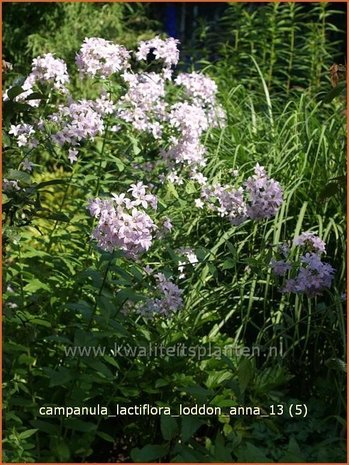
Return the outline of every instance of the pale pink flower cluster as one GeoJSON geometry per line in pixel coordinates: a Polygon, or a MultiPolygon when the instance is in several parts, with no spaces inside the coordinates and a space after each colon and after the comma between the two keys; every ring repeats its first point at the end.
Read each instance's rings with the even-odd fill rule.
{"type": "Polygon", "coordinates": [[[270,264],[273,272],[276,276],[285,276],[287,272],[291,270],[292,269],[291,265],[284,260],[283,259],[279,260],[272,259],[270,264]]]}
{"type": "Polygon", "coordinates": [[[174,128],[180,131],[181,135],[185,138],[187,138],[193,141],[201,136],[204,131],[208,129],[208,124],[205,112],[200,106],[194,105],[187,102],[177,102],[171,108],[168,117],[169,124],[174,128]]]}
{"type": "Polygon", "coordinates": [[[245,184],[245,189],[249,198],[249,202],[247,208],[247,215],[251,218],[256,220],[274,217],[283,201],[283,194],[282,189],[278,181],[268,177],[266,173],[265,168],[257,163],[255,167],[255,174],[248,178],[245,184]]]}
{"type": "Polygon", "coordinates": [[[203,185],[200,198],[195,200],[195,204],[197,208],[202,208],[206,205],[209,210],[216,211],[223,217],[227,217],[233,225],[239,225],[248,218],[258,220],[274,216],[282,203],[282,188],[278,182],[268,177],[264,168],[257,164],[255,167],[255,174],[247,179],[243,186],[235,187],[228,184],[224,185],[217,183],[211,186],[201,181],[203,185]]]}
{"type": "Polygon", "coordinates": [[[168,122],[174,133],[170,140],[170,145],[166,150],[162,150],[161,154],[168,166],[174,171],[173,175],[179,176],[178,170],[184,167],[188,167],[192,170],[196,170],[206,165],[205,152],[205,148],[201,142],[201,137],[204,132],[211,127],[216,127],[222,125],[225,119],[225,113],[220,107],[216,105],[215,98],[217,87],[213,80],[199,73],[182,73],[176,79],[176,84],[181,85],[186,89],[186,96],[190,101],[178,102],[171,106],[168,113],[168,122]]]}
{"type": "Polygon", "coordinates": [[[95,101],[91,101],[91,105],[94,110],[102,116],[109,115],[116,113],[117,106],[116,105],[110,98],[106,93],[101,93],[100,97],[98,97],[95,101]]]}
{"type": "Polygon", "coordinates": [[[219,184],[214,184],[216,185],[203,187],[201,191],[201,199],[199,199],[203,204],[196,202],[196,207],[201,208],[205,203],[208,209],[219,213],[220,216],[225,217],[234,225],[240,225],[247,217],[247,206],[244,197],[244,191],[242,187],[236,188],[232,186],[228,185],[223,186],[219,184]]]}
{"type": "Polygon", "coordinates": [[[209,126],[206,114],[203,108],[199,106],[191,104],[187,102],[178,102],[171,107],[167,117],[169,124],[177,135],[170,138],[170,147],[166,150],[161,150],[161,154],[168,166],[174,168],[175,171],[183,166],[189,166],[192,168],[196,168],[205,166],[206,162],[204,155],[205,149],[200,140],[202,133],[207,130],[209,126]]]}
{"type": "MultiPolygon", "coordinates": [[[[15,97],[14,101],[21,102],[26,100],[27,97],[34,92],[33,87],[38,83],[42,84],[51,83],[55,89],[66,94],[67,92],[66,86],[69,82],[69,76],[67,71],[67,67],[64,61],[58,58],[55,58],[52,53],[48,53],[33,59],[31,72],[21,86],[24,92],[15,97]]],[[[38,99],[32,99],[25,102],[29,105],[35,107],[39,106],[40,100],[38,99]]],[[[4,93],[3,99],[8,101],[8,91],[4,93]]]]}
{"type": "Polygon", "coordinates": [[[187,98],[195,105],[201,107],[205,112],[207,122],[209,127],[224,127],[226,123],[226,115],[224,109],[216,103],[216,96],[218,89],[216,83],[210,78],[200,73],[193,72],[191,73],[180,73],[175,81],[177,85],[180,85],[185,88],[187,98]]]}
{"type": "Polygon", "coordinates": [[[88,207],[91,215],[98,219],[98,224],[91,236],[96,240],[99,247],[105,251],[122,250],[127,258],[136,259],[151,246],[157,226],[149,215],[145,210],[151,207],[154,211],[157,207],[157,200],[155,196],[147,192],[147,187],[140,182],[130,186],[131,198],[127,197],[125,193],[119,195],[113,194],[112,198],[108,199],[101,199],[97,198],[90,201],[88,207]]]}
{"type": "Polygon", "coordinates": [[[166,112],[164,99],[165,95],[165,84],[162,76],[155,73],[142,73],[138,74],[124,73],[123,77],[128,86],[128,90],[125,95],[121,97],[117,114],[123,120],[132,124],[135,129],[151,133],[155,139],[159,139],[162,134],[162,128],[161,123],[165,118],[166,112]]]}
{"type": "Polygon", "coordinates": [[[76,57],[76,64],[81,74],[85,74],[91,76],[99,76],[105,79],[115,73],[119,73],[125,70],[129,67],[130,54],[125,47],[111,42],[102,38],[85,38],[80,50],[76,57]]]}
{"type": "MultiPolygon", "coordinates": [[[[178,47],[179,41],[171,37],[165,40],[161,39],[158,36],[154,38],[146,41],[141,41],[138,46],[138,51],[137,49],[136,56],[137,60],[142,61],[146,61],[150,53],[152,53],[155,59],[163,62],[165,66],[165,69],[170,70],[172,66],[176,66],[179,60],[179,52],[178,47]]],[[[168,72],[166,76],[169,76],[168,72]]]]}
{"type": "Polygon", "coordinates": [[[52,138],[54,142],[62,146],[66,144],[74,146],[85,140],[93,140],[98,135],[102,134],[104,130],[104,124],[102,116],[96,109],[94,101],[83,100],[76,102],[72,102],[66,106],[63,105],[59,106],[58,112],[50,115],[49,119],[56,124],[59,128],[57,132],[53,134],[52,138]]]}
{"type": "Polygon", "coordinates": [[[67,92],[66,86],[69,81],[69,77],[66,64],[62,59],[56,58],[50,53],[48,53],[43,56],[33,59],[32,70],[25,82],[26,83],[32,86],[38,83],[44,84],[48,82],[52,83],[54,88],[61,91],[65,93],[67,92]]]}
{"type": "Polygon", "coordinates": [[[195,102],[200,104],[211,105],[215,105],[215,99],[217,91],[217,86],[215,82],[210,78],[201,73],[193,72],[191,73],[180,73],[175,80],[175,83],[184,87],[186,92],[187,97],[191,98],[195,102]]]}
{"type": "Polygon", "coordinates": [[[160,297],[148,299],[138,310],[140,314],[148,318],[152,318],[158,315],[169,316],[177,312],[182,308],[183,304],[182,294],[183,292],[181,289],[162,273],[159,273],[154,276],[157,282],[157,290],[160,294],[160,297]]]}
{"type": "Polygon", "coordinates": [[[286,280],[281,292],[303,293],[309,297],[320,295],[327,289],[331,288],[335,270],[331,265],[322,261],[321,256],[325,251],[325,242],[321,240],[315,233],[306,232],[295,238],[293,244],[298,248],[300,248],[303,253],[298,260],[292,259],[291,254],[288,258],[287,252],[282,252],[286,259],[272,260],[271,265],[273,273],[277,276],[284,276],[290,271],[291,277],[286,280]]]}
{"type": "Polygon", "coordinates": [[[176,170],[181,168],[183,166],[188,166],[194,168],[200,168],[206,165],[205,155],[206,151],[205,147],[200,143],[199,138],[184,137],[179,139],[175,137],[171,137],[171,146],[166,150],[162,149],[160,153],[168,168],[173,168],[173,174],[178,177],[179,176],[176,170]]]}
{"type": "Polygon", "coordinates": [[[15,137],[18,147],[26,147],[30,149],[38,146],[38,141],[35,137],[36,132],[33,126],[29,124],[22,123],[17,125],[11,125],[10,128],[9,133],[15,137]]]}
{"type": "MultiPolygon", "coordinates": [[[[84,141],[93,141],[96,136],[103,134],[106,126],[105,117],[114,116],[130,124],[137,130],[149,133],[157,140],[164,139],[160,152],[168,172],[163,178],[178,184],[184,183],[181,170],[188,168],[192,171],[206,166],[205,149],[200,140],[204,131],[216,124],[222,111],[215,103],[216,85],[214,81],[200,73],[181,73],[175,82],[185,88],[186,100],[171,104],[166,101],[165,79],[171,78],[171,67],[177,65],[179,58],[178,41],[172,38],[164,40],[157,37],[150,40],[140,42],[135,56],[139,61],[146,60],[151,53],[155,59],[162,61],[163,69],[160,73],[150,72],[139,73],[130,71],[130,53],[122,46],[101,38],[92,37],[85,39],[76,57],[76,63],[81,73],[106,78],[118,71],[127,87],[125,94],[121,96],[117,102],[113,102],[105,89],[97,100],[88,100],[72,101],[69,96],[67,103],[60,105],[57,110],[47,118],[56,125],[51,132],[53,141],[62,146],[69,146],[68,157],[71,164],[77,160],[77,146],[84,141]]],[[[65,64],[62,60],[54,58],[51,53],[33,60],[33,68],[24,85],[25,92],[17,98],[25,98],[31,91],[32,85],[36,82],[53,82],[54,87],[65,90],[65,85],[69,80],[65,64]]],[[[108,127],[111,132],[121,131],[122,126],[119,122],[108,127]]],[[[40,100],[30,100],[32,106],[38,105],[40,100]]],[[[19,142],[25,144],[24,135],[20,135],[19,142]]]]}
{"type": "Polygon", "coordinates": [[[326,245],[324,241],[319,238],[316,234],[309,232],[303,232],[301,235],[294,239],[294,245],[299,246],[304,246],[308,248],[311,252],[322,253],[326,252],[326,245]]]}
{"type": "Polygon", "coordinates": [[[321,259],[317,253],[307,253],[301,257],[301,265],[295,278],[288,279],[284,287],[283,292],[303,293],[310,297],[313,297],[322,294],[324,290],[331,287],[335,270],[330,264],[321,261],[321,259]]]}

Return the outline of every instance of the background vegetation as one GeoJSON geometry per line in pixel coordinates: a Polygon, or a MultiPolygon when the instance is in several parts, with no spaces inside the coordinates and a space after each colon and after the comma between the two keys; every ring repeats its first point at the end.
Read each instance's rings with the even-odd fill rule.
{"type": "MultiPolygon", "coordinates": [[[[84,158],[74,171],[65,160],[52,158],[48,150],[38,154],[33,179],[22,177],[25,194],[9,201],[5,197],[4,254],[4,310],[5,332],[4,354],[5,462],[113,462],[142,461],[205,462],[345,462],[345,357],[346,351],[345,294],[345,183],[346,137],[345,102],[339,85],[333,92],[329,68],[340,61],[345,38],[335,17],[342,14],[335,4],[314,4],[305,6],[293,3],[257,5],[254,9],[243,3],[228,5],[217,23],[201,22],[183,47],[182,70],[200,69],[216,80],[228,119],[226,128],[211,130],[206,136],[209,163],[204,173],[211,180],[219,180],[235,167],[248,174],[256,162],[265,166],[284,187],[285,201],[277,216],[256,226],[252,222],[237,229],[217,217],[198,214],[192,207],[194,193],[188,188],[174,188],[165,193],[168,215],[174,221],[174,236],[149,254],[152,264],[174,270],[179,262],[174,250],[186,244],[194,248],[201,261],[185,282],[185,309],[172,321],[151,324],[133,320],[118,312],[126,296],[136,300],[144,278],[138,266],[99,251],[90,243],[91,221],[86,211],[86,200],[98,192],[119,192],[135,178],[129,160],[141,160],[148,149],[141,138],[99,140],[85,149],[84,158]],[[233,420],[191,417],[178,419],[126,417],[118,422],[100,419],[41,419],[37,408],[44,404],[68,405],[91,404],[112,405],[132,402],[174,406],[187,402],[223,406],[238,405],[307,404],[308,418],[271,417],[267,419],[239,418],[233,420]],[[310,228],[326,241],[328,260],[336,269],[335,284],[329,293],[314,299],[280,293],[269,271],[270,245],[289,240],[310,228]],[[138,345],[152,343],[223,346],[234,342],[240,345],[268,347],[282,344],[283,356],[192,359],[126,359],[108,356],[67,358],[63,349],[68,345],[109,345],[115,341],[138,345]],[[97,171],[95,159],[103,159],[97,171]]],[[[164,29],[147,4],[4,4],[4,58],[15,67],[5,75],[5,88],[20,74],[28,74],[32,57],[49,51],[66,60],[72,73],[75,54],[85,36],[103,37],[133,47],[139,40],[151,37],[164,29]]],[[[17,168],[12,145],[5,137],[4,172],[17,168]]],[[[20,113],[15,108],[4,115],[5,128],[19,120],[20,113]]],[[[73,76],[73,89],[89,96],[94,89],[80,86],[73,76]]]]}

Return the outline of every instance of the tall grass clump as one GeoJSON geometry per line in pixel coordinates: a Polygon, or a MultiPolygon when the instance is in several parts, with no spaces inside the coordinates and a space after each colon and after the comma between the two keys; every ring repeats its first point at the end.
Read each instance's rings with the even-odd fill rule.
{"type": "Polygon", "coordinates": [[[252,65],[250,57],[253,56],[257,62],[269,89],[285,98],[293,91],[303,92],[307,90],[314,94],[325,89],[328,84],[328,69],[339,57],[344,52],[340,50],[340,31],[335,21],[336,17],[345,13],[333,8],[330,3],[322,3],[307,5],[291,2],[271,3],[262,6],[253,4],[237,3],[230,3],[222,18],[210,27],[204,24],[197,32],[198,39],[202,44],[201,53],[195,57],[215,63],[225,77],[230,77],[250,89],[259,90],[257,68],[252,65]]]}

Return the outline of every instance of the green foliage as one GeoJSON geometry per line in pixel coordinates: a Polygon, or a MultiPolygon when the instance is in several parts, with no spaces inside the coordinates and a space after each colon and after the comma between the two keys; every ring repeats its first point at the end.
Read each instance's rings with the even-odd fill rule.
{"type": "MultiPolygon", "coordinates": [[[[216,72],[221,69],[222,77],[231,79],[242,84],[248,88],[258,91],[257,71],[251,62],[251,55],[255,58],[264,76],[269,89],[281,96],[287,97],[290,93],[308,90],[314,93],[325,90],[328,83],[330,67],[339,57],[340,32],[333,20],[337,15],[345,13],[334,9],[330,3],[320,3],[310,6],[291,2],[269,3],[257,7],[241,2],[230,4],[223,17],[211,27],[204,25],[197,32],[198,40],[202,42],[201,56],[204,61],[215,62],[216,72]]],[[[193,55],[197,60],[197,54],[193,55]]]]}
{"type": "MultiPolygon", "coordinates": [[[[218,81],[219,97],[228,117],[226,128],[211,130],[206,136],[208,164],[203,171],[210,181],[229,182],[231,170],[239,168],[239,176],[248,175],[257,161],[283,185],[285,201],[276,217],[256,224],[251,221],[234,228],[226,220],[193,208],[194,199],[200,196],[194,183],[161,187],[156,171],[151,176],[159,191],[160,207],[173,221],[175,232],[147,252],[147,262],[157,271],[176,272],[179,262],[178,247],[191,246],[200,260],[182,282],[186,307],[171,319],[148,320],[123,313],[125,301],[142,301],[152,285],[140,262],[127,261],[120,253],[100,252],[90,240],[93,223],[85,208],[89,198],[124,190],[135,179],[150,182],[150,174],[137,169],[131,164],[152,160],[157,153],[152,141],[130,130],[104,135],[81,149],[81,159],[72,168],[63,153],[57,153],[48,143],[36,158],[34,175],[27,175],[15,161],[24,154],[4,138],[5,178],[18,181],[21,191],[12,190],[4,198],[4,321],[5,325],[4,362],[5,462],[221,462],[342,462],[345,457],[344,425],[345,411],[345,315],[342,295],[345,290],[345,218],[344,189],[346,141],[344,102],[337,95],[324,99],[331,89],[324,74],[336,45],[327,41],[329,6],[317,4],[307,13],[296,3],[279,3],[251,10],[243,4],[232,4],[220,28],[232,41],[207,32],[203,54],[209,57],[214,43],[219,45],[220,62],[202,65],[218,81]],[[328,258],[336,269],[335,283],[331,291],[315,299],[281,293],[269,270],[270,259],[276,246],[311,228],[326,241],[328,258]],[[131,417],[43,417],[38,414],[40,406],[107,406],[111,414],[116,405],[148,404],[178,409],[180,405],[204,404],[225,409],[241,406],[261,406],[263,414],[270,413],[270,405],[307,404],[308,417],[292,419],[288,415],[263,417],[236,416],[131,417]],[[233,352],[221,356],[129,357],[111,353],[115,343],[132,347],[154,344],[225,348],[259,347],[262,354],[233,352]],[[81,354],[68,350],[84,346],[86,351],[81,354]],[[276,345],[282,351],[275,354],[268,350],[276,345]]],[[[86,32],[132,45],[150,31],[143,4],[47,4],[47,15],[36,19],[40,30],[26,41],[28,32],[19,22],[13,36],[27,42],[27,55],[51,51],[71,60],[86,32]]],[[[31,109],[23,104],[14,105],[15,89],[5,114],[5,129],[31,109]]],[[[28,5],[5,5],[4,45],[13,51],[6,15],[30,11],[28,5]]],[[[25,64],[21,49],[11,56],[17,63],[25,64]]]]}

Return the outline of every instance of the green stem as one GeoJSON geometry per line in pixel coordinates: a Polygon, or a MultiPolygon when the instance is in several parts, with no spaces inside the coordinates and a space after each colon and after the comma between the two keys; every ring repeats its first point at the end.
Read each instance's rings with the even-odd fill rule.
{"type": "Polygon", "coordinates": [[[95,302],[94,308],[93,308],[90,320],[87,326],[87,330],[88,332],[91,328],[93,321],[94,318],[96,314],[98,303],[98,297],[100,297],[103,291],[111,264],[114,257],[112,256],[109,260],[105,270],[102,283],[97,296],[95,302]]]}
{"type": "MultiPolygon", "coordinates": [[[[74,166],[72,172],[70,176],[60,204],[58,213],[61,213],[65,203],[68,193],[70,187],[78,165],[78,161],[74,166]]],[[[46,252],[49,253],[53,244],[54,234],[57,228],[59,222],[60,221],[56,220],[52,229],[49,235],[49,241],[47,247],[46,252]]]]}

